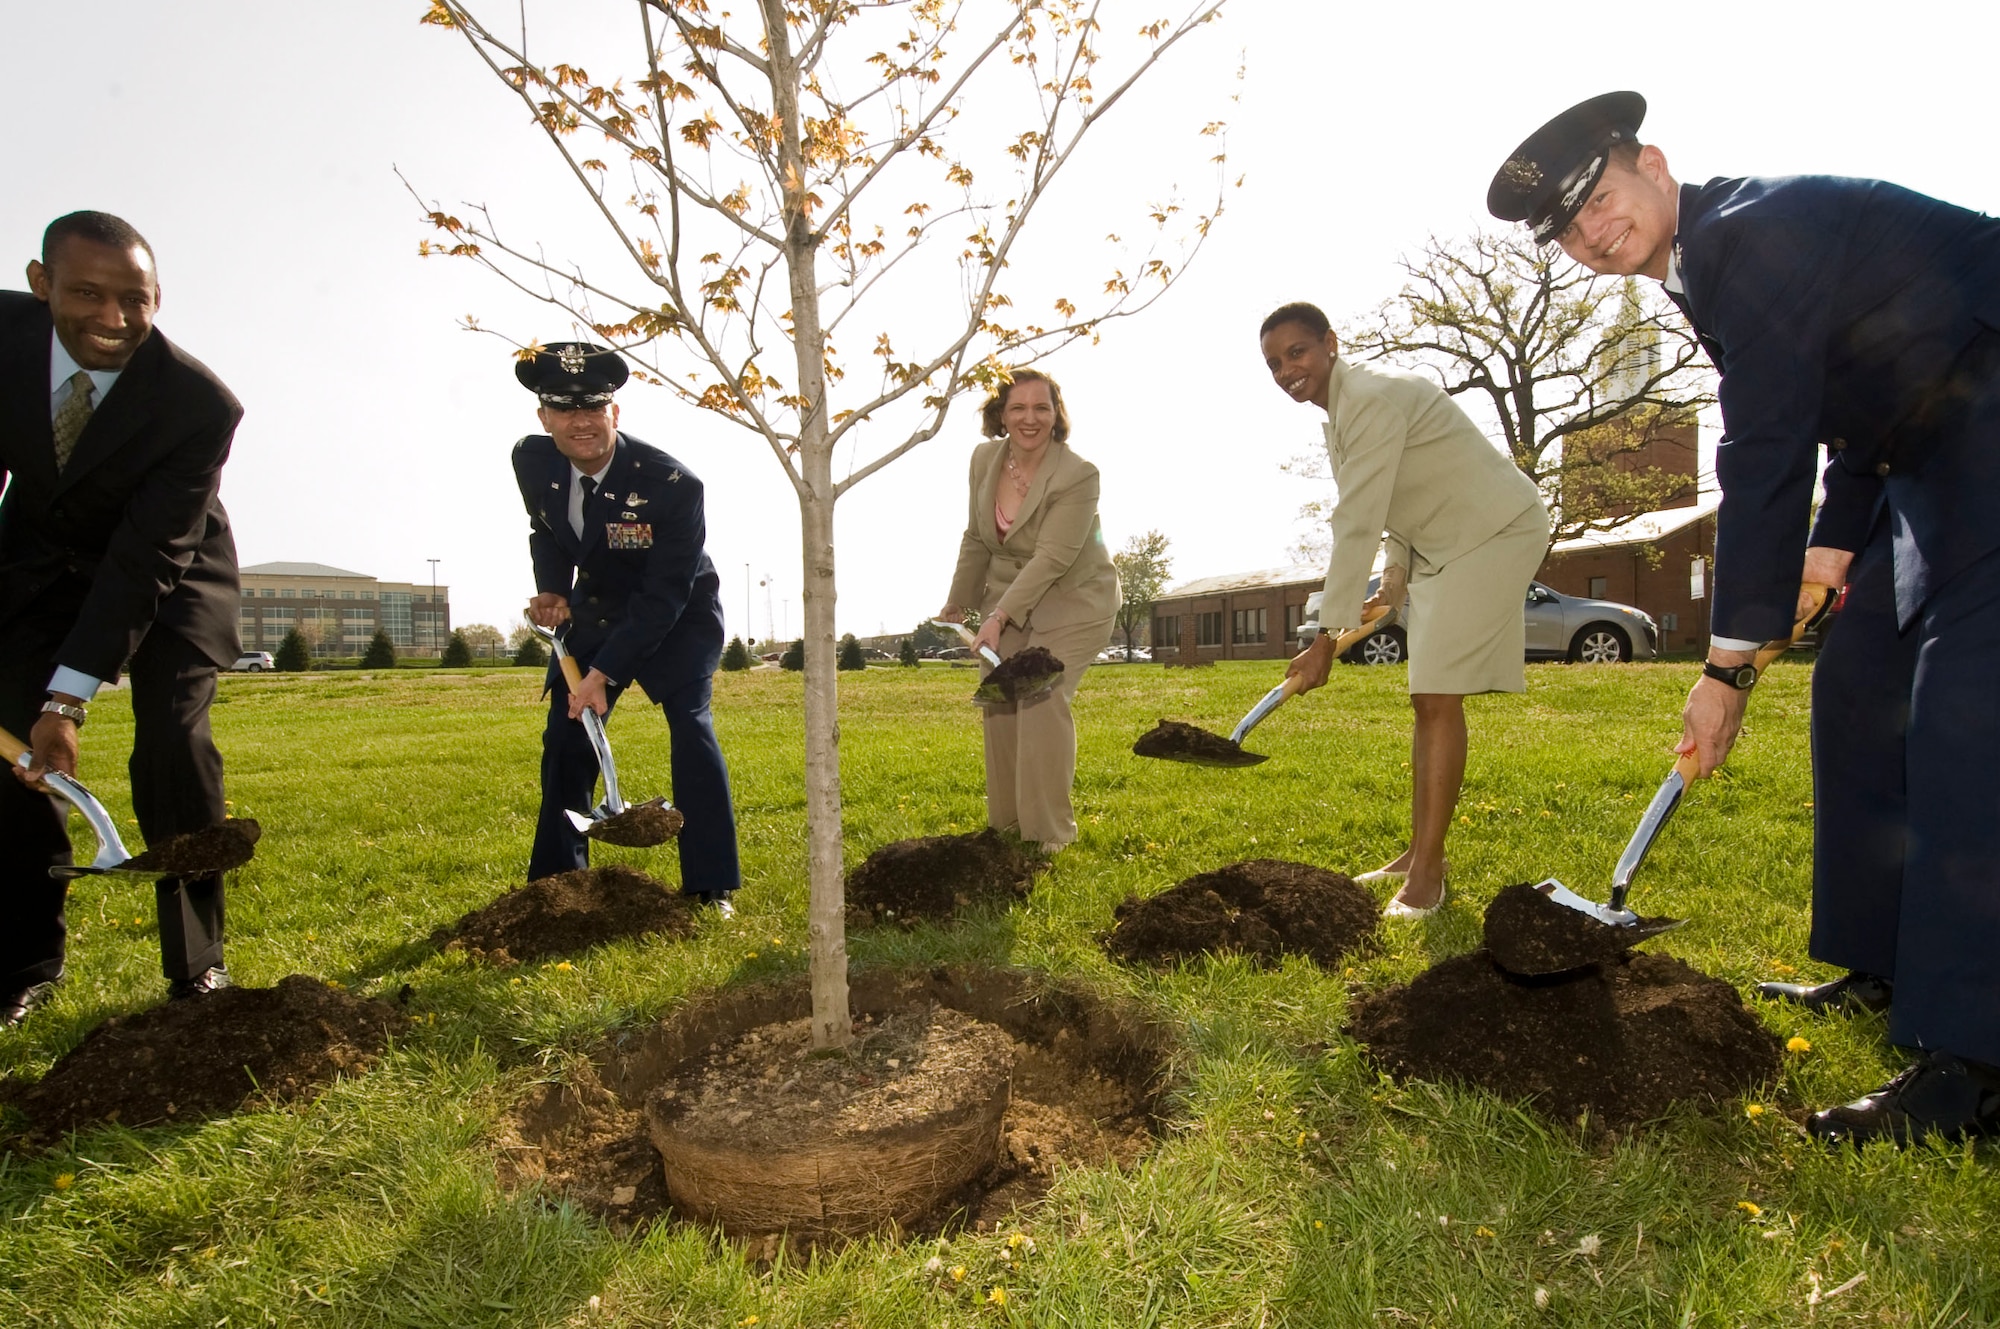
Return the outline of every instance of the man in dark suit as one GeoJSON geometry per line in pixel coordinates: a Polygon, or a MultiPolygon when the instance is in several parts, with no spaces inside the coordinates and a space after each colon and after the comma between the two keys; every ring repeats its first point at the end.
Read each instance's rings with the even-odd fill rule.
{"type": "Polygon", "coordinates": [[[1812,955],[1850,972],[1820,986],[1763,984],[1761,994],[1820,1008],[1888,1008],[1890,1041],[1918,1051],[1916,1062],[1878,1091],[1810,1119],[1816,1137],[1846,1141],[2000,1133],[2000,762],[2000,707],[1993,675],[2000,643],[2000,221],[1881,181],[1827,177],[1745,178],[1678,186],[1660,150],[1636,139],[1646,103],[1636,93],[1611,93],[1573,107],[1526,140],[1493,179],[1488,206],[1599,273],[1656,277],[1688,317],[1718,367],[1724,430],[1715,461],[1720,488],[1711,651],[1686,706],[1681,751],[1697,753],[1704,774],[1722,763],[1741,726],[1757,644],[1788,633],[1802,581],[1849,587],[1846,605],[1828,634],[1813,680],[1815,850],[1812,955]],[[1823,444],[1825,499],[1808,532],[1814,476],[1823,444]]]}
{"type": "MultiPolygon", "coordinates": [[[[32,294],[0,292],[0,616],[0,727],[27,738],[32,764],[0,782],[0,1024],[16,1024],[48,997],[63,973],[66,883],[49,874],[72,863],[64,808],[37,783],[46,769],[75,774],[89,699],[129,664],[136,735],[128,770],[140,829],[151,844],[224,820],[222,762],[207,721],[218,669],[236,658],[239,595],[235,550],[217,487],[242,408],[215,375],[152,328],[160,290],[151,248],[127,222],[85,211],[52,222],[27,273],[32,294]]],[[[222,953],[223,887],[221,876],[161,879],[156,888],[164,971],[175,998],[196,996],[229,984],[222,953]]]]}
{"type": "Polygon", "coordinates": [[[618,408],[612,396],[629,374],[622,357],[601,346],[565,342],[517,362],[517,379],[539,396],[539,419],[548,433],[521,438],[513,450],[513,468],[531,523],[529,543],[537,591],[527,610],[540,626],[565,629],[564,645],[585,673],[574,696],[553,661],[549,672],[550,706],[543,739],[542,803],[527,876],[530,880],[587,866],[587,840],[569,824],[564,810],[590,808],[598,765],[579,717],[586,706],[606,717],[625,687],[636,680],[664,712],[670,731],[673,799],[686,820],[679,838],[683,893],[729,911],[729,896],[740,883],[737,842],[726,767],[711,721],[712,680],[724,643],[718,575],[706,552],[702,483],[671,456],[617,430],[618,408]]]}

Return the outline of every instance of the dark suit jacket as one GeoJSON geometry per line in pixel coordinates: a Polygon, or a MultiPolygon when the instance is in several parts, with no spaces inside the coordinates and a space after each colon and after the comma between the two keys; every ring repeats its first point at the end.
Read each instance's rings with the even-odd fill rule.
{"type": "Polygon", "coordinates": [[[548,435],[524,436],[513,449],[513,468],[531,522],[530,547],[537,592],[565,595],[573,613],[564,644],[583,666],[596,668],[621,687],[636,679],[654,699],[717,669],[723,644],[723,618],[718,575],[705,550],[703,484],[668,454],[621,432],[611,462],[599,476],[600,487],[585,505],[583,538],[576,538],[567,520],[571,466],[548,435]]]}
{"type": "Polygon", "coordinates": [[[215,375],[156,330],[142,344],[88,423],[60,476],[54,462],[49,380],[52,321],[47,304],[24,292],[0,292],[0,481],[8,485],[0,506],[0,631],[29,617],[68,624],[56,662],[104,680],[114,679],[153,624],[168,626],[221,666],[240,654],[238,630],[240,599],[235,550],[227,516],[218,498],[219,477],[243,408],[215,375]]]}
{"type": "Polygon", "coordinates": [[[1718,522],[1713,630],[1720,636],[1762,640],[1787,634],[1792,620],[1819,446],[1828,449],[1827,498],[1810,538],[1816,543],[1855,551],[1863,544],[1881,505],[1892,523],[1898,612],[1907,624],[1936,587],[2000,543],[2000,221],[1880,181],[1826,177],[1766,179],[1719,179],[1682,189],[1677,239],[1686,311],[1719,370],[1724,432],[1716,459],[1723,496],[1718,522]]]}

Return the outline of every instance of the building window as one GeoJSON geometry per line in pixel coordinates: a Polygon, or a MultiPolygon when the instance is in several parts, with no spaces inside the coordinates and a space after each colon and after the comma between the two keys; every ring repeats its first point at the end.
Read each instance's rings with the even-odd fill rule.
{"type": "Polygon", "coordinates": [[[290,588],[285,588],[282,592],[283,597],[288,598],[297,598],[297,590],[290,588]]]}
{"type": "Polygon", "coordinates": [[[1285,636],[1288,641],[1296,637],[1303,620],[1305,607],[1303,603],[1288,604],[1285,608],[1285,636]]]}
{"type": "Polygon", "coordinates": [[[364,600],[374,600],[376,596],[375,592],[371,590],[364,590],[360,592],[360,598],[364,600]]]}
{"type": "Polygon", "coordinates": [[[340,593],[340,598],[348,600],[356,599],[354,590],[342,590],[340,593]]]}
{"type": "Polygon", "coordinates": [[[1209,612],[1196,614],[1197,638],[1197,646],[1218,646],[1223,643],[1222,632],[1222,612],[1209,612]]]}
{"type": "Polygon", "coordinates": [[[1608,581],[1607,577],[1589,577],[1587,592],[1588,598],[1603,599],[1608,593],[1608,581]]]}
{"type": "Polygon", "coordinates": [[[1155,618],[1152,631],[1152,641],[1155,649],[1165,647],[1170,648],[1177,647],[1180,633],[1180,619],[1178,615],[1163,615],[1155,618]]]}
{"type": "Polygon", "coordinates": [[[266,588],[261,589],[261,595],[265,598],[275,598],[277,593],[276,588],[266,588]]]}
{"type": "Polygon", "coordinates": [[[1234,610],[1232,616],[1232,644],[1263,644],[1266,639],[1266,608],[1234,610]]]}

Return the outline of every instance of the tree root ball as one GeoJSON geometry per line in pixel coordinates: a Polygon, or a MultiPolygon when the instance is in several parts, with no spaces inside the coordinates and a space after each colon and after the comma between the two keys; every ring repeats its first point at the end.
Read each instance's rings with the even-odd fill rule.
{"type": "Polygon", "coordinates": [[[271,1102],[310,1098],[336,1077],[361,1073],[407,1023],[402,1013],[384,1002],[356,997],[313,977],[292,975],[271,988],[233,987],[105,1020],[15,1100],[38,1138],[48,1139],[101,1122],[137,1127],[229,1114],[252,1100],[271,1102]]]}
{"type": "Polygon", "coordinates": [[[999,832],[990,828],[974,834],[907,839],[880,846],[846,876],[845,888],[850,925],[860,927],[892,923],[908,928],[921,920],[948,921],[961,910],[986,905],[1006,906],[1028,895],[1034,875],[1047,865],[999,832]]]}
{"type": "Polygon", "coordinates": [[[1363,997],[1354,1007],[1347,1033],[1366,1045],[1372,1058],[1397,1078],[1466,1082],[1507,1098],[1524,1098],[1556,1120],[1573,1121],[1585,1114],[1604,1126],[1625,1127],[1658,1118],[1677,1102],[1710,1103],[1733,1098],[1769,1079],[1779,1069],[1779,1042],[1743,1004],[1734,989],[1667,955],[1628,952],[1597,966],[1551,978],[1529,979],[1507,974],[1484,949],[1442,961],[1407,985],[1363,997]]]}
{"type": "MultiPolygon", "coordinates": [[[[1483,938],[1489,955],[1503,968],[1517,975],[1546,975],[1613,961],[1649,934],[1632,928],[1610,925],[1554,901],[1527,882],[1502,888],[1488,908],[1483,921],[1483,938]]],[[[1666,923],[1665,919],[1640,919],[1640,925],[1666,923]]]]}
{"type": "Polygon", "coordinates": [[[230,818],[218,825],[172,837],[128,859],[121,868],[166,876],[199,877],[235,869],[250,861],[261,834],[261,824],[250,818],[230,818]]]}
{"type": "Polygon", "coordinates": [[[463,949],[491,963],[527,962],[580,951],[617,939],[656,934],[682,938],[696,930],[692,903],[643,872],[615,865],[563,873],[539,879],[509,893],[433,934],[432,942],[447,950],[463,949]]]}
{"type": "Polygon", "coordinates": [[[995,1224],[1040,1196],[1066,1167],[1132,1166],[1150,1146],[1155,1115],[1169,1089],[1170,1032],[1130,1003],[1029,971],[970,965],[927,970],[863,969],[850,977],[858,1053],[801,1059],[811,994],[804,978],[734,987],[697,1002],[651,1028],[624,1032],[566,1068],[559,1081],[536,1085],[508,1116],[494,1144],[503,1184],[540,1186],[628,1231],[664,1215],[724,1225],[754,1259],[850,1238],[873,1211],[875,1227],[917,1236],[995,1224]],[[777,1213],[779,1189],[745,1183],[746,1169],[788,1149],[816,1151],[830,1135],[851,1126],[872,1149],[871,1174],[836,1154],[827,1166],[854,1181],[863,1209],[845,1197],[828,1198],[789,1161],[798,1213],[777,1213]],[[989,1160],[983,1170],[956,1187],[940,1187],[924,1213],[889,1195],[934,1166],[965,1163],[968,1148],[989,1160]],[[690,1159],[724,1162],[717,1192],[751,1205],[731,1219],[709,1195],[707,1172],[689,1193],[690,1159]],[[938,1118],[956,1122],[959,1134],[943,1141],[922,1132],[938,1118]],[[987,1116],[1011,1076],[997,1120],[987,1116]]]}
{"type": "Polygon", "coordinates": [[[1043,647],[1029,647],[1007,658],[985,675],[974,695],[974,700],[983,703],[1010,703],[1033,697],[1043,691],[1064,672],[1064,663],[1043,647]]]}
{"type": "Polygon", "coordinates": [[[1111,956],[1128,962],[1167,963],[1204,954],[1239,953],[1271,964],[1285,954],[1305,955],[1323,966],[1334,966],[1342,957],[1373,940],[1380,914],[1373,896],[1344,875],[1302,863],[1261,859],[1237,863],[1189,878],[1149,899],[1129,898],[1115,910],[1116,924],[1104,943],[1111,956]]]}
{"type": "Polygon", "coordinates": [[[629,806],[622,811],[594,824],[583,833],[589,838],[618,847],[645,848],[654,847],[664,843],[678,834],[684,824],[684,816],[663,798],[629,806]]]}

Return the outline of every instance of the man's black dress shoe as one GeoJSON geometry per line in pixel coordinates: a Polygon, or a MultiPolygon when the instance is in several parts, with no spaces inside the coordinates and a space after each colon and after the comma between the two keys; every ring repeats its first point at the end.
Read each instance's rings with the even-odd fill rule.
{"type": "Polygon", "coordinates": [[[168,996],[170,1000],[182,1000],[196,998],[234,985],[225,966],[218,963],[190,978],[174,980],[170,983],[168,996]]]}
{"type": "Polygon", "coordinates": [[[0,1027],[12,1027],[20,1025],[32,1012],[52,998],[56,983],[52,980],[38,983],[0,997],[0,1027]]]}
{"type": "Polygon", "coordinates": [[[1857,971],[1852,971],[1841,978],[1816,985],[1770,982],[1760,983],[1755,990],[1762,999],[1793,1002],[1817,1013],[1831,1013],[1850,1007],[1871,1013],[1879,1013],[1890,1008],[1893,992],[1892,980],[1857,971]]]}
{"type": "Polygon", "coordinates": [[[1859,1145],[1883,1138],[1903,1147],[1930,1133],[1949,1140],[2000,1134],[2000,1069],[1969,1062],[1947,1054],[1935,1054],[1908,1067],[1883,1087],[1851,1103],[1817,1112],[1808,1119],[1808,1131],[1823,1143],[1859,1145]]]}

